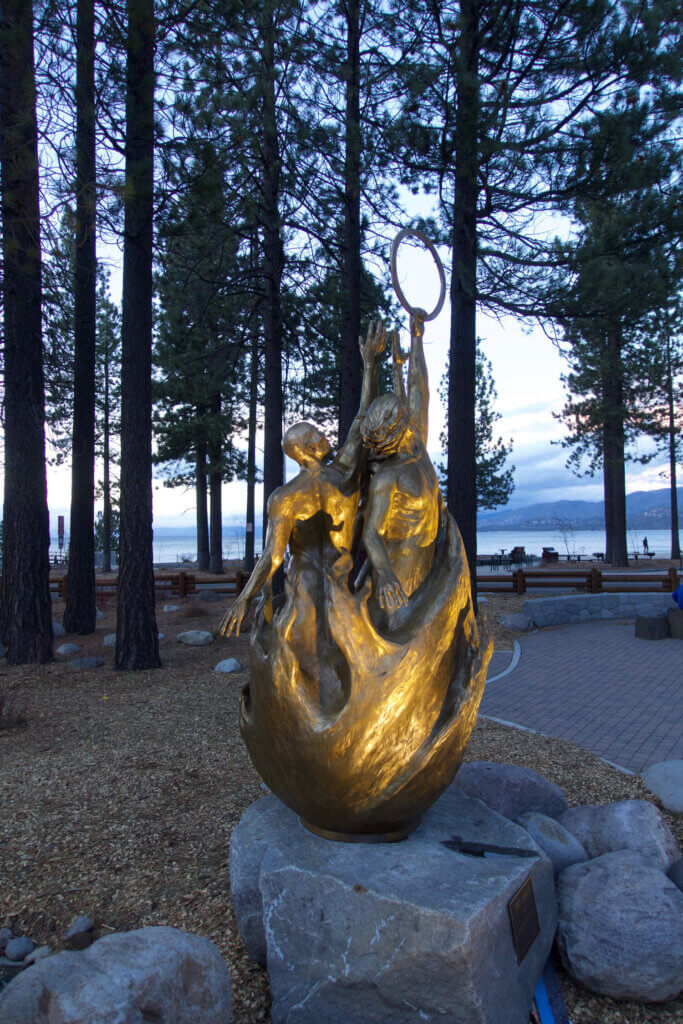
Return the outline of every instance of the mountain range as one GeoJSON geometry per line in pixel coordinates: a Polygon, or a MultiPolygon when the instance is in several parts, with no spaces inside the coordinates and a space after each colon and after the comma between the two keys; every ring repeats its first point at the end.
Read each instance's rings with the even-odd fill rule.
{"type": "MultiPolygon", "coordinates": [[[[478,516],[477,527],[479,531],[512,529],[545,530],[558,527],[558,520],[573,529],[590,530],[604,528],[604,501],[563,500],[534,504],[520,508],[481,512],[478,516]]],[[[669,529],[671,524],[670,503],[670,490],[668,488],[649,491],[637,491],[626,496],[627,514],[627,528],[639,530],[669,529]]],[[[679,509],[683,509],[683,488],[677,488],[679,509]]]]}

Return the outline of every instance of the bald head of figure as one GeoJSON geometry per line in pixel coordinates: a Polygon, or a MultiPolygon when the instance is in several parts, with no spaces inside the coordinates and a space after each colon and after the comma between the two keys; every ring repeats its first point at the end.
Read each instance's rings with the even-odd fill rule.
{"type": "Polygon", "coordinates": [[[326,437],[317,427],[307,422],[300,422],[291,426],[285,431],[282,441],[282,448],[286,455],[294,460],[301,466],[309,466],[321,462],[329,454],[331,449],[326,437]]]}

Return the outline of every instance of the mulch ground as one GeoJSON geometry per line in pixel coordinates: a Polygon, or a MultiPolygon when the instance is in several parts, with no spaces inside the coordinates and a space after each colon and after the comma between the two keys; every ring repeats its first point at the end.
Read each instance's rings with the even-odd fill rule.
{"type": "MultiPolygon", "coordinates": [[[[104,668],[82,672],[72,671],[61,657],[44,667],[0,667],[0,693],[26,711],[27,725],[0,731],[0,923],[60,950],[62,933],[78,915],[88,914],[96,921],[96,935],[148,925],[167,924],[205,935],[216,943],[232,970],[235,1024],[269,1021],[269,993],[266,973],[249,961],[236,930],[231,904],[228,863],[230,834],[248,805],[263,793],[238,733],[239,695],[247,674],[219,675],[212,670],[220,658],[232,656],[248,665],[247,637],[193,649],[175,642],[175,634],[186,628],[215,629],[224,609],[221,604],[200,604],[189,599],[177,613],[158,612],[163,667],[152,671],[125,674],[113,670],[113,649],[102,647],[103,635],[115,629],[112,606],[92,637],[68,637],[82,646],[83,654],[97,654],[105,659],[104,668]]],[[[562,786],[570,804],[649,797],[638,777],[627,776],[571,744],[480,720],[467,751],[467,759],[503,761],[530,767],[562,786]]],[[[619,1003],[589,995],[561,975],[572,1024],[675,1024],[681,1020],[683,999],[664,1007],[619,1003]]],[[[513,634],[494,625],[499,612],[521,610],[521,600],[513,595],[489,597],[487,609],[498,649],[511,651],[513,634]]],[[[61,619],[61,606],[56,604],[54,618],[61,619]]]]}

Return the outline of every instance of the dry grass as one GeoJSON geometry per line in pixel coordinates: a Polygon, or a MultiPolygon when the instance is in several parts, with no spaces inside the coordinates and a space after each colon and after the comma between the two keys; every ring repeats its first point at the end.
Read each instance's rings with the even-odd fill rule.
{"type": "MultiPolygon", "coordinates": [[[[96,653],[105,659],[105,667],[91,672],[72,672],[64,662],[33,668],[0,668],[0,683],[31,696],[29,728],[0,732],[0,856],[3,878],[0,894],[0,922],[60,949],[62,933],[77,915],[88,914],[95,920],[98,934],[154,924],[168,924],[206,935],[217,944],[231,968],[234,994],[233,1023],[244,1024],[269,1020],[269,993],[266,973],[249,962],[236,930],[230,899],[228,864],[230,834],[247,806],[263,792],[238,734],[239,693],[247,674],[218,675],[212,669],[220,658],[233,655],[246,667],[249,641],[244,637],[201,648],[184,647],[173,640],[176,633],[193,625],[188,613],[158,613],[159,629],[168,637],[161,645],[163,668],[141,673],[118,673],[113,670],[113,648],[102,648],[102,637],[114,628],[112,606],[92,637],[75,638],[85,654],[96,653]]],[[[468,759],[506,761],[531,767],[562,786],[571,804],[646,796],[641,780],[625,775],[572,745],[480,720],[468,750],[468,759]]],[[[644,1007],[592,997],[563,979],[573,1024],[673,1024],[681,1019],[682,1001],[668,1007],[644,1007]]],[[[203,605],[196,626],[213,629],[224,612],[223,604],[203,605]]],[[[496,597],[489,603],[489,615],[504,600],[506,611],[516,611],[514,595],[496,597]]]]}

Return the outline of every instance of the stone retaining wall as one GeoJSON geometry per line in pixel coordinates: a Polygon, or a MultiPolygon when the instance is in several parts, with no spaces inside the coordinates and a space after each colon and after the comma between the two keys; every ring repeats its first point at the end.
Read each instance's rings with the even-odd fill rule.
{"type": "Polygon", "coordinates": [[[617,593],[583,594],[551,597],[524,601],[523,612],[530,619],[532,624],[539,628],[567,623],[604,619],[634,619],[637,615],[654,616],[663,614],[676,606],[670,593],[660,593],[636,592],[632,593],[617,593]]]}

